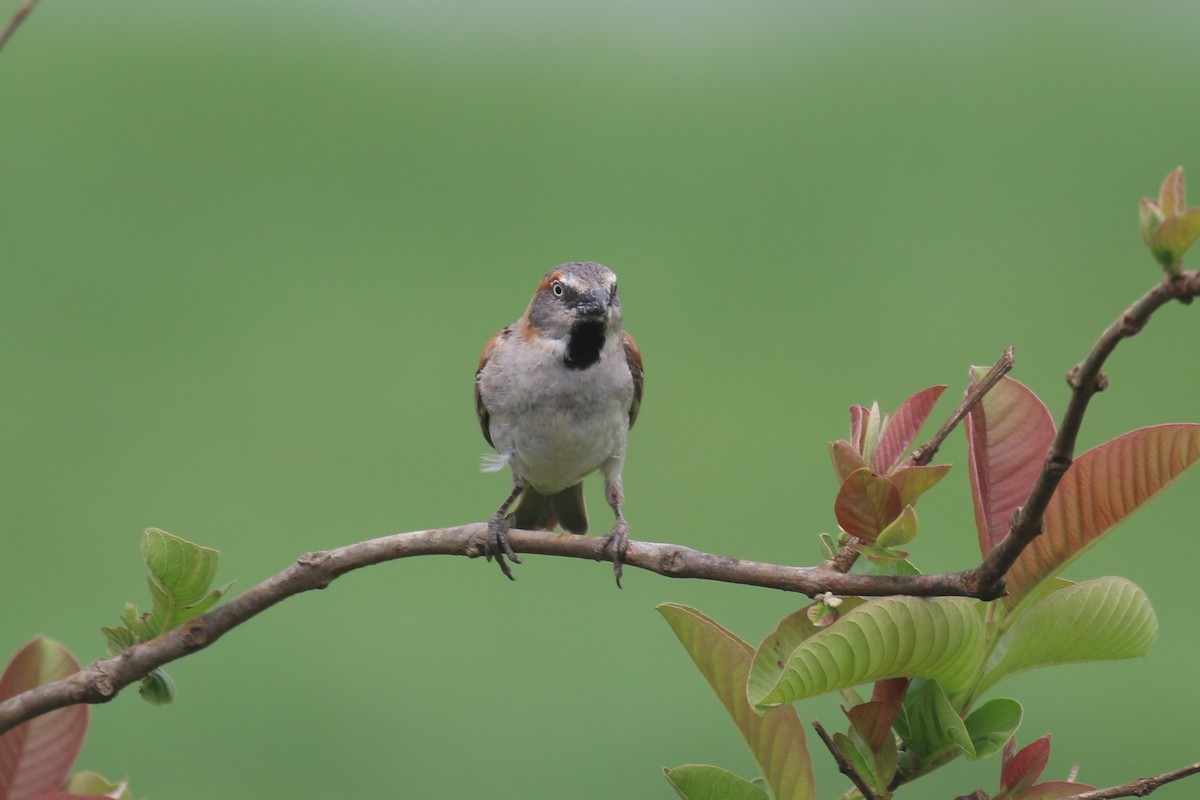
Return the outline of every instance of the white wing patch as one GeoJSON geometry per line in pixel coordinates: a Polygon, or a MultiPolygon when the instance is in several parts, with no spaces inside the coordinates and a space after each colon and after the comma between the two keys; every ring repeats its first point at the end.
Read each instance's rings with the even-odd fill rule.
{"type": "Polygon", "coordinates": [[[512,457],[512,453],[484,453],[481,458],[481,471],[485,473],[492,473],[501,471],[508,465],[512,457]]]}

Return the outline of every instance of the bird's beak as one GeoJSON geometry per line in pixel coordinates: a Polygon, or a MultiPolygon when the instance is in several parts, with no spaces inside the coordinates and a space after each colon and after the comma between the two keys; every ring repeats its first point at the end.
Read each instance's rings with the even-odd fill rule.
{"type": "Polygon", "coordinates": [[[586,296],[581,298],[576,306],[576,310],[581,317],[590,318],[597,318],[605,316],[609,310],[610,300],[608,292],[596,288],[586,296]]]}

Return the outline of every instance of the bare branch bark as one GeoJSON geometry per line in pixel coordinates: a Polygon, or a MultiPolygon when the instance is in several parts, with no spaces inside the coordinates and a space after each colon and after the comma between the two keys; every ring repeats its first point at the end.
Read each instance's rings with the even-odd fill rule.
{"type": "Polygon", "coordinates": [[[1200,774],[1200,761],[1187,766],[1158,775],[1143,777],[1118,786],[1101,789],[1091,790],[1072,796],[1071,800],[1112,800],[1116,798],[1131,797],[1143,797],[1150,794],[1165,784],[1193,775],[1200,774]]]}
{"type": "Polygon", "coordinates": [[[5,28],[0,33],[0,50],[2,50],[17,29],[25,20],[37,4],[38,0],[25,0],[15,13],[5,28]]]}
{"type": "MultiPolygon", "coordinates": [[[[960,572],[925,575],[873,576],[845,573],[827,566],[807,567],[772,564],[731,558],[672,544],[630,541],[624,563],[668,577],[719,581],[800,593],[810,596],[826,592],[842,595],[966,596],[991,601],[1003,592],[1002,576],[1018,554],[1040,531],[1041,515],[1069,460],[1087,400],[1097,389],[1101,365],[1120,339],[1139,331],[1154,311],[1173,298],[1186,302],[1200,293],[1200,273],[1185,272],[1151,291],[1127,310],[1103,335],[1081,366],[1072,372],[1075,395],[1033,493],[1009,534],[979,566],[960,572]]],[[[211,645],[225,633],[292,595],[324,588],[342,574],[383,562],[422,555],[484,556],[486,523],[402,533],[302,556],[285,570],[214,609],[153,640],[136,645],[115,658],[96,661],[74,675],[0,702],[0,734],[36,716],[71,704],[107,702],[127,686],[144,678],[154,669],[211,645]]],[[[522,553],[611,562],[598,537],[514,530],[508,534],[514,550],[522,553]]]]}
{"type": "Polygon", "coordinates": [[[923,466],[929,464],[941,445],[949,435],[979,401],[1013,368],[1014,362],[1013,347],[1008,347],[986,375],[967,393],[962,402],[948,420],[942,425],[931,439],[912,453],[910,460],[915,466],[923,466]]]}

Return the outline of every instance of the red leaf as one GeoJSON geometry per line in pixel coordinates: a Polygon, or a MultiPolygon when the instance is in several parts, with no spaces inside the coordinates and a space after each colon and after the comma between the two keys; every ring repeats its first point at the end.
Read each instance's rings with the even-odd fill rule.
{"type": "Polygon", "coordinates": [[[847,533],[871,543],[883,529],[903,511],[898,489],[888,478],[874,475],[868,467],[854,471],[843,483],[835,500],[835,514],[840,525],[847,533]]]}
{"type": "MultiPolygon", "coordinates": [[[[1044,459],[1055,434],[1054,424],[1045,406],[1032,391],[1017,381],[1005,376],[970,412],[965,422],[969,451],[968,465],[981,553],[985,555],[1008,533],[1011,516],[1026,500],[1043,465],[1044,459]]],[[[972,369],[971,382],[972,387],[986,370],[977,367],[972,369]]]]}
{"type": "MultiPolygon", "coordinates": [[[[22,724],[0,736],[0,800],[28,800],[60,789],[82,745],[88,722],[88,707],[81,704],[56,710],[22,724]]],[[[21,649],[11,660],[0,679],[0,701],[77,672],[81,666],[61,644],[38,637],[21,649]]]]}
{"type": "Polygon", "coordinates": [[[1050,735],[1047,734],[1031,743],[1010,757],[1010,750],[1006,747],[1000,782],[1001,792],[1019,793],[1035,784],[1048,763],[1050,752],[1050,735]]]}
{"type": "Polygon", "coordinates": [[[941,385],[928,388],[913,395],[904,401],[887,422],[871,460],[871,467],[876,474],[883,475],[889,473],[905,457],[913,442],[946,386],[941,385]]]}
{"type": "Polygon", "coordinates": [[[863,453],[865,447],[869,415],[869,411],[866,407],[856,405],[850,408],[851,423],[850,436],[850,443],[860,454],[863,453]]]}
{"type": "Polygon", "coordinates": [[[839,483],[844,482],[847,477],[856,470],[867,466],[860,452],[849,442],[845,440],[839,440],[829,444],[830,455],[839,483]]]}
{"type": "Polygon", "coordinates": [[[880,702],[872,701],[856,705],[845,712],[853,727],[867,744],[873,754],[882,751],[888,739],[891,735],[891,726],[895,718],[895,713],[880,702]]]}
{"type": "Polygon", "coordinates": [[[1121,521],[1154,496],[1200,458],[1200,424],[1169,424],[1136,430],[1092,449],[1077,458],[1062,479],[1045,512],[1043,534],[1032,541],[1015,563],[1006,578],[1013,601],[1018,600],[1040,582],[1055,574],[1121,521]]]}

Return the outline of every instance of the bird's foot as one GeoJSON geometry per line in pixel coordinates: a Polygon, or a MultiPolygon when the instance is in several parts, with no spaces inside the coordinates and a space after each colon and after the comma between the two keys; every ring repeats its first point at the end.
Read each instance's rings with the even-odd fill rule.
{"type": "Polygon", "coordinates": [[[517,556],[508,539],[509,519],[506,515],[498,513],[490,517],[486,539],[484,543],[484,557],[490,562],[494,556],[503,574],[511,580],[516,580],[506,558],[517,564],[521,563],[521,559],[517,556]]]}
{"type": "Polygon", "coordinates": [[[621,588],[622,569],[626,552],[629,542],[629,531],[628,526],[624,519],[618,519],[611,531],[602,538],[601,552],[611,551],[615,578],[618,588],[621,588]]]}

